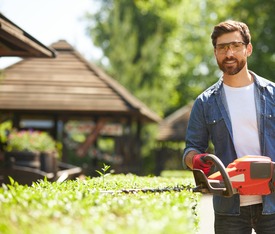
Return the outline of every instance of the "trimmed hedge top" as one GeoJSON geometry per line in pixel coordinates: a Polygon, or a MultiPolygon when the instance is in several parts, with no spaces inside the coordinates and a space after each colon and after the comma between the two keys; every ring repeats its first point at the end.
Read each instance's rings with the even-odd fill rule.
{"type": "Polygon", "coordinates": [[[190,190],[191,183],[189,179],[178,178],[150,177],[141,177],[133,175],[101,175],[103,176],[82,180],[66,181],[62,183],[44,181],[40,181],[29,186],[20,185],[13,181],[8,185],[3,184],[0,190],[0,232],[4,234],[9,233],[38,233],[42,234],[47,233],[94,233],[99,234],[103,233],[130,234],[154,234],[193,233],[197,230],[198,220],[196,213],[197,207],[198,194],[192,193],[190,190]],[[135,192],[127,193],[120,191],[123,189],[141,189],[144,188],[153,188],[159,190],[156,192],[135,192]],[[175,191],[163,191],[167,188],[176,188],[174,187],[187,188],[179,192],[175,191]]]}

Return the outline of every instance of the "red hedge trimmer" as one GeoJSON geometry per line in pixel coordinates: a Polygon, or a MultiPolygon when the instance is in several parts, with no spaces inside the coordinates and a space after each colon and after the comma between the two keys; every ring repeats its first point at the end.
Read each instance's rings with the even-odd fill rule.
{"type": "Polygon", "coordinates": [[[194,169],[193,173],[196,185],[193,189],[194,192],[208,193],[231,197],[232,195],[237,193],[243,195],[266,195],[271,193],[275,191],[275,170],[274,164],[269,157],[261,156],[246,156],[237,159],[231,163],[225,168],[222,162],[217,156],[209,154],[204,157],[204,160],[214,164],[218,171],[211,175],[207,177],[202,171],[198,169],[194,169]]]}

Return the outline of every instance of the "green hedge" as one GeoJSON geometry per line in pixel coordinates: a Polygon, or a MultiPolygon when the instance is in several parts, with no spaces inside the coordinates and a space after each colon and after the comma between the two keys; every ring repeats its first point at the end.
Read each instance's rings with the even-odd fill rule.
{"type": "Polygon", "coordinates": [[[197,203],[199,195],[191,192],[189,188],[192,184],[192,180],[175,177],[141,177],[133,175],[101,175],[101,177],[89,178],[82,180],[67,181],[62,183],[42,181],[35,183],[30,187],[16,184],[13,180],[10,185],[3,185],[0,189],[0,233],[4,234],[9,233],[26,233],[30,234],[34,233],[45,234],[43,233],[82,234],[90,233],[101,234],[109,233],[124,234],[152,234],[195,233],[198,224],[197,211],[197,203]],[[139,192],[131,193],[121,192],[121,189],[140,189],[143,188],[152,188],[159,189],[159,192],[139,192]],[[163,192],[165,189],[176,188],[186,188],[180,192],[163,192]]]}

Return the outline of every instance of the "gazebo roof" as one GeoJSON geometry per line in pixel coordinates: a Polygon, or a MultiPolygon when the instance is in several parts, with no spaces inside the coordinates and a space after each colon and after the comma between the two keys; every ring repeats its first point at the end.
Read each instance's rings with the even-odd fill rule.
{"type": "Polygon", "coordinates": [[[50,58],[55,57],[55,51],[47,47],[33,37],[15,24],[7,18],[0,12],[0,57],[16,56],[17,57],[37,57],[50,58]]]}
{"type": "Polygon", "coordinates": [[[185,141],[185,136],[188,123],[191,111],[193,104],[193,102],[192,102],[185,106],[184,106],[165,118],[160,124],[159,126],[159,130],[157,138],[158,141],[177,141],[175,142],[185,141]]]}
{"type": "Polygon", "coordinates": [[[46,111],[52,113],[73,114],[102,115],[115,117],[130,116],[142,121],[159,122],[161,118],[140,101],[131,94],[121,85],[96,66],[88,62],[69,44],[65,40],[61,40],[51,45],[56,50],[57,54],[56,59],[34,58],[28,58],[10,66],[3,70],[3,77],[0,82],[0,110],[5,111],[28,111],[41,113],[46,111]]]}

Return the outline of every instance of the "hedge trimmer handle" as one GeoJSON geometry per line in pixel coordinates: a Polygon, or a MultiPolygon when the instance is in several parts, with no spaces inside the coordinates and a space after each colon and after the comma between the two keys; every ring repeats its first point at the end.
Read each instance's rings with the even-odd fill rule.
{"type": "Polygon", "coordinates": [[[211,162],[215,165],[217,170],[221,173],[223,179],[223,183],[218,182],[209,180],[206,176],[202,171],[198,169],[194,169],[193,172],[194,178],[197,186],[192,190],[195,192],[210,193],[214,194],[221,195],[228,197],[230,197],[234,194],[234,190],[233,188],[227,172],[223,164],[220,159],[216,156],[212,154],[208,154],[202,159],[206,162],[211,162]]]}

